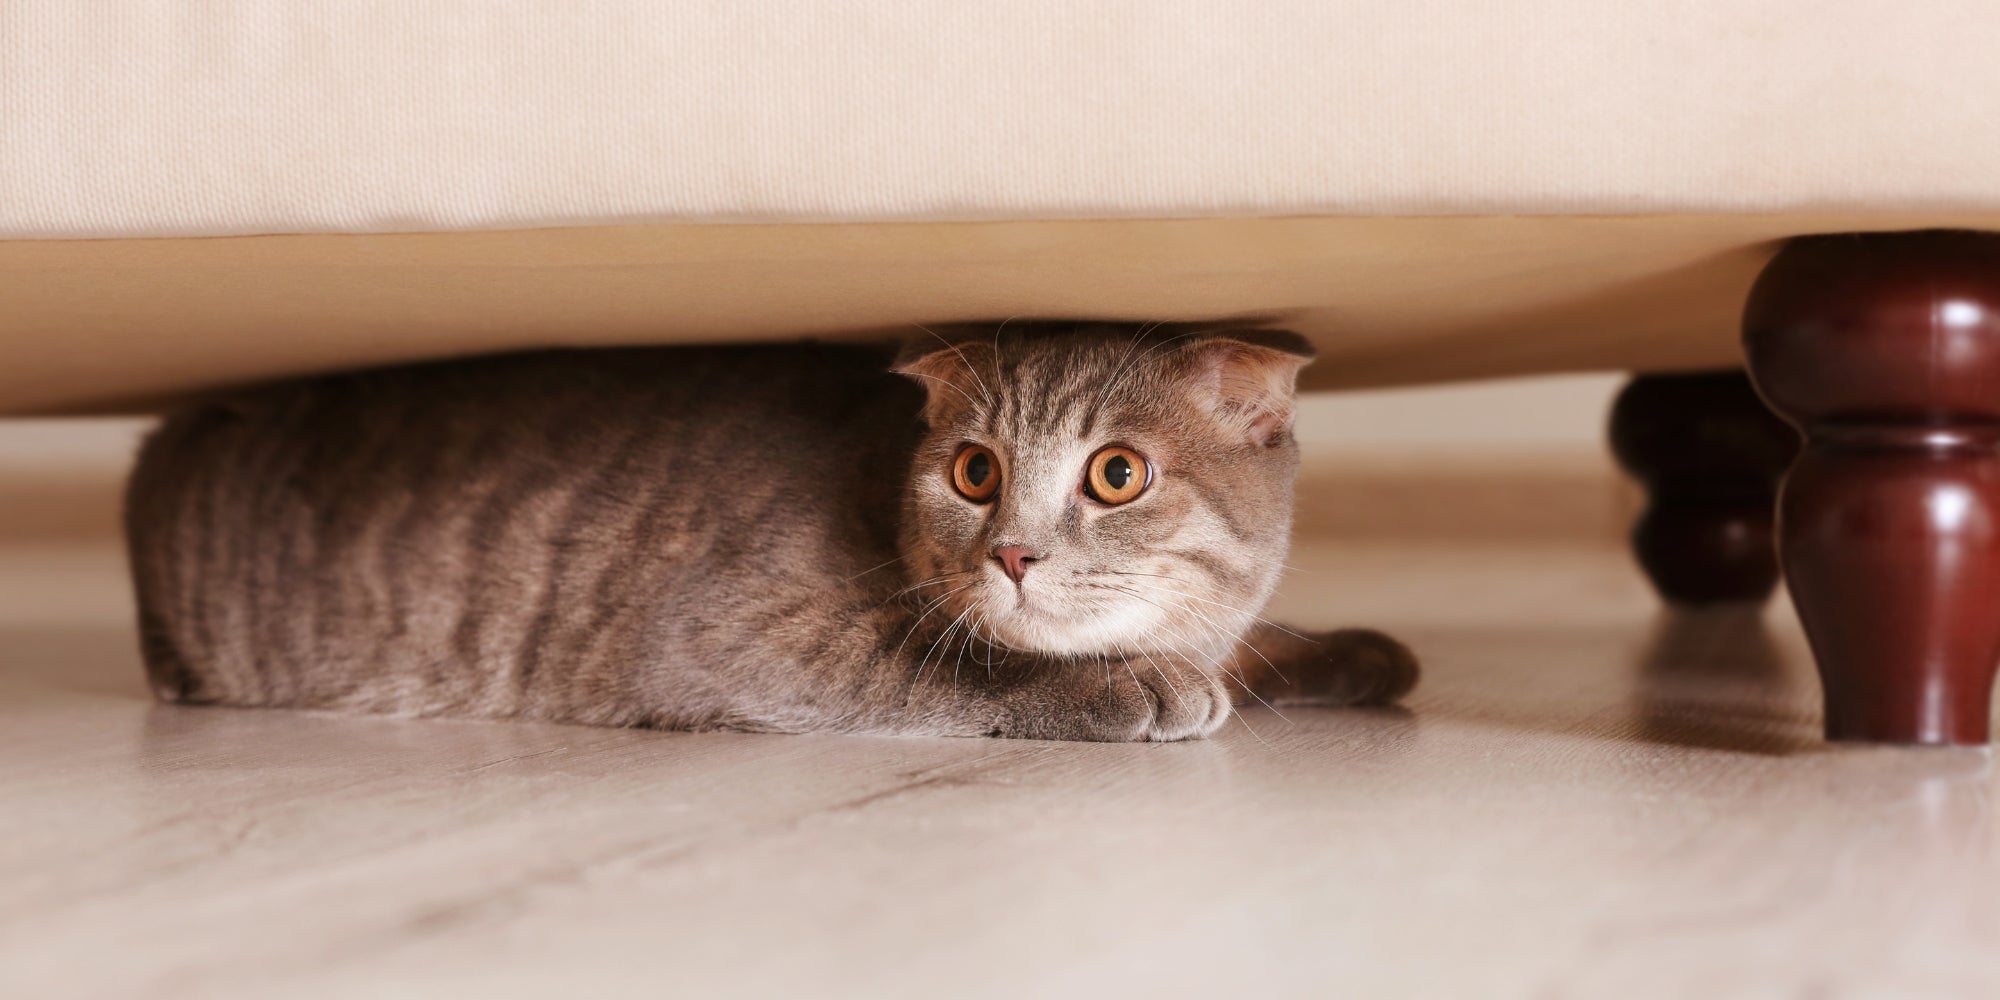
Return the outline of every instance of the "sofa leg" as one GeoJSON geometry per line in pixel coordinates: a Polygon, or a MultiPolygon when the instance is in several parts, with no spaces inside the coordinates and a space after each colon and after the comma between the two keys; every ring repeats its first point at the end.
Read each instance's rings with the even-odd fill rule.
{"type": "Polygon", "coordinates": [[[1785,577],[1814,651],[1824,689],[1828,738],[1918,744],[1976,744],[1988,740],[1991,690],[2000,651],[2000,235],[1935,231],[1805,238],[1788,244],[1757,279],[1745,312],[1744,341],[1751,371],[1765,400],[1806,432],[1806,448],[1784,481],[1779,512],[1779,544],[1785,577]]]}
{"type": "Polygon", "coordinates": [[[1767,600],[1779,578],[1773,523],[1778,481],[1798,449],[1798,435],[1762,403],[1744,372],[1732,371],[1637,376],[1621,392],[1612,410],[1609,439],[1619,464],[1645,486],[1649,502],[1635,526],[1631,540],[1640,565],[1662,597],[1674,604],[1695,606],[1767,600]]]}

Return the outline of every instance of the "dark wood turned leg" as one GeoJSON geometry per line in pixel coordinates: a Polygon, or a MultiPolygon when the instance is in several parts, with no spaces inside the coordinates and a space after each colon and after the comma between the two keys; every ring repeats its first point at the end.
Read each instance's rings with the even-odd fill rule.
{"type": "Polygon", "coordinates": [[[1784,481],[1779,511],[1780,549],[1786,580],[1814,650],[1825,693],[1827,733],[1831,739],[1933,744],[1981,744],[1988,739],[1992,682],[2000,654],[2000,235],[1934,231],[1805,238],[1791,243],[1767,266],[1752,291],[1745,315],[1744,343],[1758,388],[1772,407],[1806,431],[1806,448],[1784,481]]]}
{"type": "Polygon", "coordinates": [[[1734,371],[1638,376],[1624,388],[1613,407],[1610,430],[1612,448],[1621,466],[1645,485],[1649,502],[1633,531],[1633,545],[1641,566],[1662,596],[1675,604],[1699,605],[1766,600],[1779,579],[1773,521],[1779,479],[1798,450],[1798,435],[1762,403],[1744,372],[1734,371]]]}

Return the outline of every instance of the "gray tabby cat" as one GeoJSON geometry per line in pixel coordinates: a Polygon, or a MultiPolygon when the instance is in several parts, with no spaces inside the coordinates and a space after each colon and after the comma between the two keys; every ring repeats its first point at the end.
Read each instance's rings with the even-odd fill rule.
{"type": "Polygon", "coordinates": [[[1046,323],[959,330],[908,351],[822,344],[549,352],[297,380],[194,406],[170,418],[145,444],[127,496],[127,523],[147,672],[163,701],[635,726],[1108,740],[1178,740],[1212,733],[1229,715],[1233,690],[1275,701],[1386,704],[1413,687],[1417,666],[1402,645],[1368,630],[1301,636],[1259,619],[1286,552],[1297,450],[1290,434],[1294,378],[1311,353],[1301,338],[1281,332],[1046,323]]]}

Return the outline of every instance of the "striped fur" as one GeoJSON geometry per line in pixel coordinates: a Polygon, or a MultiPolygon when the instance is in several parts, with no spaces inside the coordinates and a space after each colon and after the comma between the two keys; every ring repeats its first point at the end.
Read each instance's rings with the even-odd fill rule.
{"type": "Polygon", "coordinates": [[[1415,666],[1399,645],[1370,632],[1307,645],[1258,621],[1284,553],[1296,452],[1284,430],[1301,345],[1282,334],[1017,324],[943,332],[894,363],[888,348],[801,345],[548,352],[337,375],[270,386],[195,405],[170,417],[144,446],[127,495],[128,534],[148,676],[163,701],[428,716],[537,719],[598,725],[1110,739],[1178,739],[1211,732],[1228,714],[1232,674],[1271,695],[1376,702],[1407,690],[1415,666]],[[1083,460],[1108,440],[1137,448],[1156,463],[1157,481],[1138,502],[1107,509],[1077,491],[1083,460]],[[966,440],[1002,454],[1007,479],[996,504],[972,505],[949,488],[947,463],[966,440]],[[1047,556],[1015,587],[988,555],[999,540],[1026,540],[1047,556]]]}

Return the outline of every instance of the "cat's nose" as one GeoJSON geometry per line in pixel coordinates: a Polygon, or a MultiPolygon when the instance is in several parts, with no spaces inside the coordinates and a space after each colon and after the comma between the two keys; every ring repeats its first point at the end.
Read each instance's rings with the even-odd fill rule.
{"type": "Polygon", "coordinates": [[[1040,556],[1023,546],[1015,544],[1004,544],[993,548],[992,557],[1001,564],[1003,570],[1010,579],[1017,584],[1022,582],[1029,564],[1038,560],[1040,556]]]}

